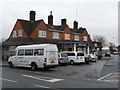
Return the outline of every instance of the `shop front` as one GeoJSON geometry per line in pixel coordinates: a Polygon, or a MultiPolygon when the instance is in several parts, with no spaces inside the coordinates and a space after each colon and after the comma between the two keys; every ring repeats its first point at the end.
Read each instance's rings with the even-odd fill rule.
{"type": "Polygon", "coordinates": [[[82,51],[86,54],[89,54],[91,49],[90,46],[91,45],[87,43],[75,42],[59,42],[57,45],[60,52],[63,51],[82,51]]]}

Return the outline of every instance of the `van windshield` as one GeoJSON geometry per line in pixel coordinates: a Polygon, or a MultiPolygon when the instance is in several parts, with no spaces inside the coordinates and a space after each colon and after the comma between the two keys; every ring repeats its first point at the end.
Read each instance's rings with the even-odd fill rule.
{"type": "Polygon", "coordinates": [[[16,54],[16,50],[12,51],[10,51],[10,56],[15,56],[16,54]]]}
{"type": "Polygon", "coordinates": [[[77,53],[77,56],[84,56],[84,53],[77,53]]]}

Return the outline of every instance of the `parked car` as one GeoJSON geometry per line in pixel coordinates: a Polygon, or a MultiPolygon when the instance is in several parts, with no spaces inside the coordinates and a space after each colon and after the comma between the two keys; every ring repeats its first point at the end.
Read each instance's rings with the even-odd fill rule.
{"type": "Polygon", "coordinates": [[[106,52],[105,55],[105,57],[110,57],[110,55],[111,57],[110,52],[106,52]]]}
{"type": "Polygon", "coordinates": [[[85,62],[87,63],[92,62],[92,59],[90,55],[88,54],[86,54],[85,57],[85,62]]]}
{"type": "Polygon", "coordinates": [[[58,60],[59,64],[63,64],[64,65],[68,64],[68,55],[66,53],[62,52],[61,51],[58,55],[58,60]]]}
{"type": "Polygon", "coordinates": [[[17,67],[31,67],[32,70],[37,70],[35,69],[40,68],[49,69],[51,66],[51,68],[57,66],[58,64],[58,49],[56,45],[52,44],[35,44],[37,45],[32,45],[18,46],[15,50],[13,56],[10,56],[9,61],[8,59],[9,66],[10,68],[17,67]]]}
{"type": "Polygon", "coordinates": [[[83,52],[82,51],[76,52],[70,51],[66,51],[68,52],[64,52],[68,55],[68,60],[70,64],[78,63],[82,63],[85,62],[85,57],[83,52]]]}
{"type": "Polygon", "coordinates": [[[90,54],[86,54],[85,57],[86,62],[96,62],[97,58],[96,55],[90,54]]]}
{"type": "Polygon", "coordinates": [[[114,55],[118,55],[118,52],[113,52],[114,55]]]}

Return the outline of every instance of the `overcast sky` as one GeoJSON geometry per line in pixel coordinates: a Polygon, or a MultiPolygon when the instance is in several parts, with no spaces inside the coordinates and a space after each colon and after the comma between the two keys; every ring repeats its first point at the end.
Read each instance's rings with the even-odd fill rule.
{"type": "Polygon", "coordinates": [[[67,19],[67,23],[71,29],[73,26],[73,21],[75,20],[79,21],[78,22],[79,27],[83,27],[87,29],[89,34],[91,35],[91,38],[96,35],[101,35],[105,37],[108,42],[112,42],[116,44],[118,43],[118,2],[120,0],[59,0],[61,1],[55,0],[3,0],[1,3],[0,8],[0,12],[2,8],[2,14],[0,14],[0,21],[2,21],[0,25],[2,24],[0,30],[2,30],[2,38],[3,38],[7,39],[9,36],[15,24],[17,19],[22,19],[29,20],[29,11],[32,10],[36,11],[36,20],[44,19],[45,23],[49,23],[48,22],[47,18],[50,13],[51,10],[53,12],[53,16],[54,20],[53,24],[55,25],[59,25],[61,24],[61,20],[62,18],[66,18],[67,19]]]}

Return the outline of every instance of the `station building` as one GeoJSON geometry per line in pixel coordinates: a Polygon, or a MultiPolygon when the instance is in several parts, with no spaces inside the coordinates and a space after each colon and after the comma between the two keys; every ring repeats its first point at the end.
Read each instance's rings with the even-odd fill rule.
{"type": "Polygon", "coordinates": [[[76,21],[73,22],[73,28],[70,28],[68,24],[67,26],[67,19],[61,19],[61,25],[54,25],[53,22],[53,16],[51,11],[50,14],[48,17],[48,23],[46,24],[43,19],[39,20],[35,20],[36,13],[34,12],[36,11],[30,11],[30,12],[29,16],[30,20],[17,19],[17,20],[10,35],[8,39],[2,43],[3,45],[3,55],[9,55],[9,52],[7,51],[11,51],[13,50],[18,46],[23,45],[36,44],[40,44],[47,43],[56,44],[58,47],[59,51],[83,51],[85,53],[90,53],[90,52],[94,46],[89,34],[88,33],[87,29],[82,27],[78,27],[78,22],[76,21]]]}

